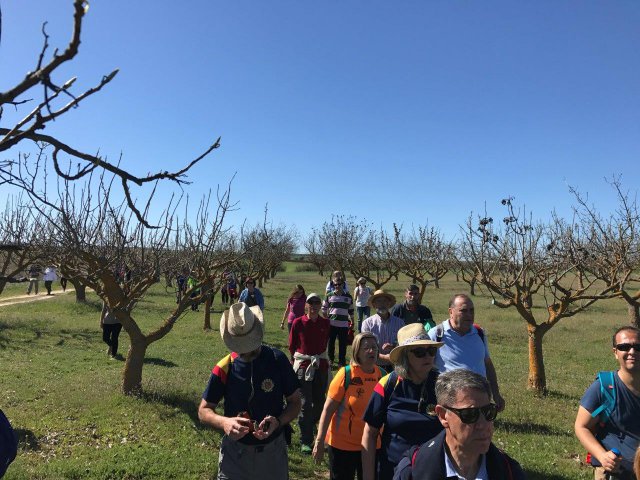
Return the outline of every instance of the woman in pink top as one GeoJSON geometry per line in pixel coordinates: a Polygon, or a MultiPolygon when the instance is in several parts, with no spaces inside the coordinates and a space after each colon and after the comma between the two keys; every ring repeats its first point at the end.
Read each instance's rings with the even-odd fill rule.
{"type": "Polygon", "coordinates": [[[304,287],[298,283],[293,289],[288,298],[286,308],[279,328],[284,329],[284,324],[286,320],[288,323],[288,331],[291,331],[292,324],[294,319],[303,316],[305,312],[306,295],[304,287]]]}

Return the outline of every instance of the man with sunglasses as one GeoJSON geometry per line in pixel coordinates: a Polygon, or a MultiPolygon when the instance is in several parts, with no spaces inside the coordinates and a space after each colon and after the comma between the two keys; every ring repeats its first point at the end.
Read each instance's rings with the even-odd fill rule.
{"type": "Polygon", "coordinates": [[[425,443],[409,450],[395,469],[394,480],[486,479],[490,480],[513,479],[518,480],[526,478],[519,464],[491,442],[494,429],[493,423],[499,410],[491,400],[491,388],[486,378],[469,370],[459,369],[440,374],[435,387],[437,403],[435,411],[445,431],[425,443]]]}
{"type": "Polygon", "coordinates": [[[620,367],[615,373],[605,376],[611,372],[602,372],[587,390],[581,400],[575,423],[576,436],[591,455],[591,462],[595,467],[594,476],[595,480],[609,478],[631,480],[635,478],[632,469],[633,458],[640,440],[640,329],[632,326],[625,326],[617,329],[612,338],[614,355],[620,367]],[[612,384],[603,384],[607,378],[611,378],[612,384]],[[620,453],[614,453],[615,448],[620,453]]]}

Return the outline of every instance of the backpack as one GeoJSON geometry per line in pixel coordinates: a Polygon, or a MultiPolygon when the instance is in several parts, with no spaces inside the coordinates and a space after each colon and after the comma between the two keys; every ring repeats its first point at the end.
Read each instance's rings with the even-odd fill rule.
{"type": "Polygon", "coordinates": [[[597,377],[600,383],[600,393],[603,403],[591,413],[591,417],[595,418],[595,417],[600,416],[600,423],[602,427],[608,422],[612,413],[615,409],[616,403],[616,392],[614,380],[615,371],[600,371],[597,377]]]}
{"type": "MultiPolygon", "coordinates": [[[[441,343],[444,335],[444,327],[442,323],[436,326],[436,341],[441,343]]],[[[476,330],[479,336],[483,343],[485,342],[485,334],[483,329],[478,324],[474,324],[473,326],[476,330]]]]}
{"type": "Polygon", "coordinates": [[[0,409],[0,477],[2,477],[9,465],[15,458],[17,454],[18,439],[16,434],[4,413],[0,409]]]}

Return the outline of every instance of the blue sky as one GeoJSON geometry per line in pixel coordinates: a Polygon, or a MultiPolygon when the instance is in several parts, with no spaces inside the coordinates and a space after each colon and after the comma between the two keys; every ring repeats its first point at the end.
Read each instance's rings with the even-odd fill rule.
{"type": "MultiPolygon", "coordinates": [[[[554,208],[564,215],[570,214],[569,184],[582,189],[605,212],[613,209],[615,197],[603,179],[619,173],[626,188],[636,189],[640,139],[640,3],[633,1],[599,2],[555,1],[248,1],[154,1],[92,0],[84,26],[80,55],[56,80],[78,75],[77,88],[88,87],[116,67],[121,71],[111,85],[46,130],[83,150],[99,151],[114,160],[123,152],[122,166],[137,174],[179,168],[221,135],[223,146],[191,171],[188,192],[193,202],[217,184],[226,184],[237,171],[231,193],[240,208],[229,219],[234,224],[260,221],[266,202],[272,222],[296,226],[302,236],[334,214],[351,214],[389,228],[392,223],[436,225],[452,237],[471,212],[484,209],[485,201],[493,217],[500,217],[499,200],[509,194],[542,219],[554,208]]],[[[3,20],[0,53],[0,90],[5,90],[34,66],[41,45],[40,24],[47,19],[51,45],[63,47],[71,32],[71,0],[6,0],[1,2],[3,20]]]]}

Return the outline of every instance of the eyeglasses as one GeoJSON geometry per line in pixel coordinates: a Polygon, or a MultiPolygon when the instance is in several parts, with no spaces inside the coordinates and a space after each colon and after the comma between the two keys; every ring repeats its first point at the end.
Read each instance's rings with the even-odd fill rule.
{"type": "Polygon", "coordinates": [[[322,302],[320,301],[307,301],[307,304],[311,306],[320,306],[322,302]]]}
{"type": "Polygon", "coordinates": [[[494,403],[491,403],[482,407],[477,407],[461,408],[461,409],[445,406],[444,408],[456,414],[464,424],[473,424],[477,422],[480,417],[481,412],[487,422],[495,421],[498,412],[497,407],[494,403]]]}
{"type": "Polygon", "coordinates": [[[376,345],[363,344],[360,348],[361,350],[366,351],[376,351],[378,350],[378,346],[376,345]]]}
{"type": "Polygon", "coordinates": [[[246,282],[247,287],[249,285],[256,285],[252,282],[246,282]]]}
{"type": "Polygon", "coordinates": [[[420,347],[412,349],[410,351],[415,357],[420,358],[424,358],[427,354],[431,356],[435,356],[437,351],[437,347],[431,347],[433,346],[429,347],[420,347]]]}
{"type": "Polygon", "coordinates": [[[633,348],[636,352],[640,352],[640,343],[633,343],[635,344],[627,343],[620,343],[622,344],[618,344],[615,346],[616,350],[622,351],[623,352],[627,352],[631,350],[633,348]]]}

